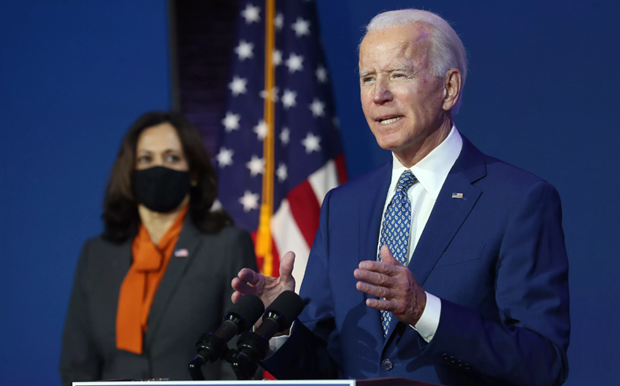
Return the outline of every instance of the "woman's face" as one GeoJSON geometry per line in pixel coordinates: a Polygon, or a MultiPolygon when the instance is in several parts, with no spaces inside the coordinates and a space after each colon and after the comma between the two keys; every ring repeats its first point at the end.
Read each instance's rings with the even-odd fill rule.
{"type": "Polygon", "coordinates": [[[135,170],[147,169],[156,166],[161,166],[180,171],[189,171],[189,166],[184,153],[180,139],[174,127],[168,123],[164,123],[147,128],[143,130],[138,139],[136,149],[136,161],[135,170]]]}

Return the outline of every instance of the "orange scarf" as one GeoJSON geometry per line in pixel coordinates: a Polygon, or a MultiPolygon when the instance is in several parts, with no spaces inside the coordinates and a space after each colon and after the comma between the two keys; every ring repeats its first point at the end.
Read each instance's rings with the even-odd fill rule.
{"type": "Polygon", "coordinates": [[[180,234],[187,209],[187,205],[181,211],[159,242],[157,246],[154,245],[146,228],[141,223],[139,231],[132,244],[132,256],[133,262],[121,286],[118,304],[116,324],[116,345],[117,349],[141,354],[143,349],[143,336],[147,329],[148,317],[153,300],[159,284],[165,272],[180,234]]]}

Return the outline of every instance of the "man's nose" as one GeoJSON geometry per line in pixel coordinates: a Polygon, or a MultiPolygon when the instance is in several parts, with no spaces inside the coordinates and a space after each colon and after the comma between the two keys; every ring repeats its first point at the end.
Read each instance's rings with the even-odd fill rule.
{"type": "Polygon", "coordinates": [[[382,104],[386,102],[391,101],[393,97],[388,84],[384,81],[378,81],[375,85],[374,91],[373,98],[374,103],[378,104],[382,104]]]}

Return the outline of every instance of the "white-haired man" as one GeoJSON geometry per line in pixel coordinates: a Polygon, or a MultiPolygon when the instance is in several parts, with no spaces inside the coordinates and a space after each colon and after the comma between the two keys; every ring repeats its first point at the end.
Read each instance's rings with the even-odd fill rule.
{"type": "MultiPolygon", "coordinates": [[[[392,150],[392,161],[328,193],[322,207],[320,226],[311,252],[301,293],[309,302],[289,335],[276,344],[277,351],[263,364],[278,378],[354,378],[401,377],[450,385],[558,385],[564,383],[568,370],[566,354],[570,329],[568,306],[567,263],[557,190],[539,178],[481,153],[454,128],[453,115],[460,103],[466,75],[466,56],[462,43],[450,25],[434,13],[417,10],[383,12],[371,21],[360,47],[359,60],[361,102],[368,124],[381,148],[392,150]]],[[[294,256],[291,252],[283,257],[280,278],[268,278],[246,269],[233,282],[235,300],[243,293],[258,293],[266,303],[294,283],[291,273],[294,256]]]]}

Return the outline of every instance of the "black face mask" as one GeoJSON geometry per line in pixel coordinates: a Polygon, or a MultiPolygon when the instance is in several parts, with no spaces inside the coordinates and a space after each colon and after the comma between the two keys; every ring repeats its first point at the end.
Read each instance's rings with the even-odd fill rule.
{"type": "Polygon", "coordinates": [[[189,191],[190,187],[190,181],[189,172],[175,170],[160,166],[157,166],[146,169],[134,171],[132,183],[133,187],[133,192],[137,201],[153,211],[163,213],[169,212],[177,208],[181,203],[189,191]]]}

